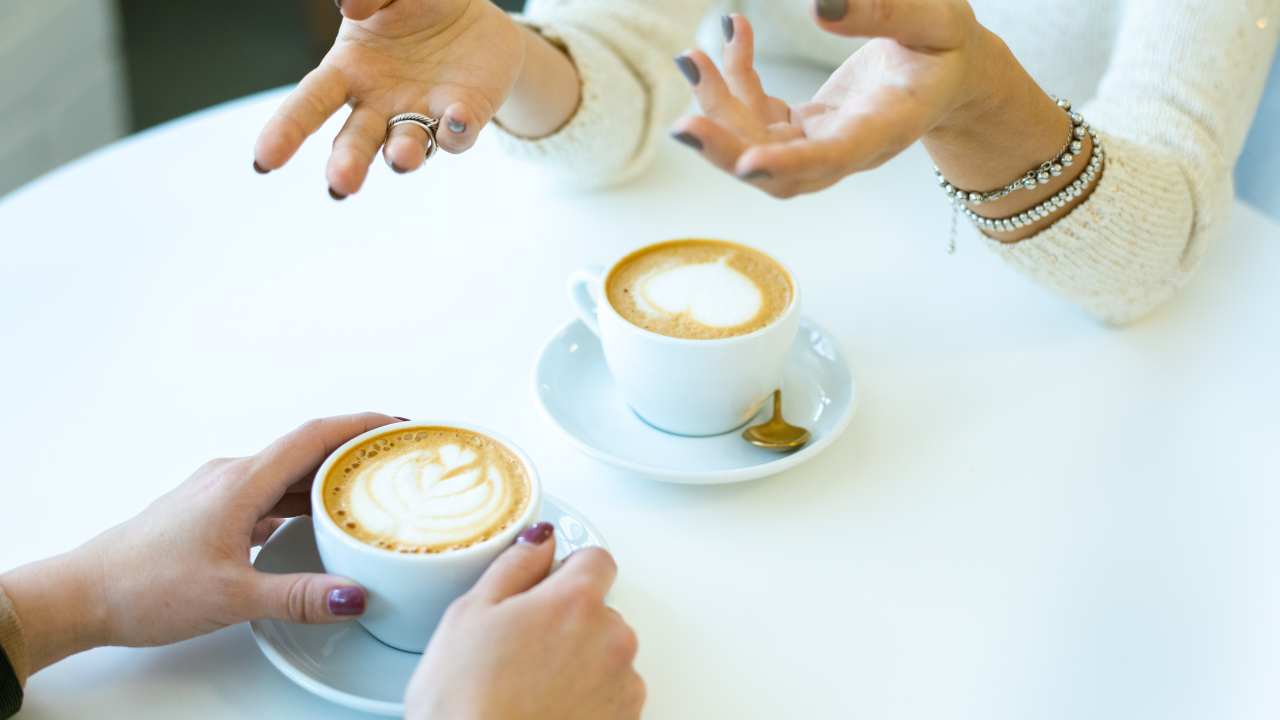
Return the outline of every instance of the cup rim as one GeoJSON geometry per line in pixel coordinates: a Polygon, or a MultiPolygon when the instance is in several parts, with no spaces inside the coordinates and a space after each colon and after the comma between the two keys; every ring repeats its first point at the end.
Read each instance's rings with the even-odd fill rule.
{"type": "Polygon", "coordinates": [[[412,420],[387,424],[362,433],[344,443],[329,454],[316,472],[311,489],[312,523],[318,533],[321,528],[349,548],[373,553],[380,557],[393,557],[408,562],[430,563],[445,562],[474,555],[482,555],[497,545],[508,545],[538,514],[542,499],[541,481],[536,468],[525,451],[505,436],[486,427],[464,422],[436,420],[412,420]],[[524,512],[506,528],[486,539],[463,548],[439,553],[403,553],[373,546],[361,541],[342,530],[328,513],[323,502],[324,480],[336,460],[350,448],[382,435],[415,427],[427,428],[432,427],[455,428],[487,436],[500,443],[520,460],[529,479],[530,497],[524,512]]]}
{"type": "Polygon", "coordinates": [[[793,270],[772,254],[752,245],[738,241],[703,237],[679,237],[642,245],[626,252],[606,266],[599,279],[600,284],[597,306],[608,309],[609,313],[627,327],[645,337],[675,344],[705,346],[723,346],[747,341],[774,330],[797,312],[800,304],[801,291],[793,270]],[[627,320],[612,306],[606,290],[609,278],[622,262],[642,251],[661,246],[692,241],[710,242],[744,247],[764,255],[782,268],[791,284],[792,296],[788,305],[773,321],[760,328],[749,333],[721,338],[684,338],[667,335],[643,328],[627,320]]]}

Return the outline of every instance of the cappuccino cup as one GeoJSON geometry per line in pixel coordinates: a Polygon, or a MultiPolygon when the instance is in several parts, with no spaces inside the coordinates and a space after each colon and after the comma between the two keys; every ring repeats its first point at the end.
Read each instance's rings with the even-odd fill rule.
{"type": "Polygon", "coordinates": [[[319,554],[326,572],[358,581],[367,591],[366,612],[357,620],[381,642],[402,650],[422,653],[449,604],[472,587],[492,561],[514,542],[520,531],[539,517],[542,496],[539,478],[529,458],[514,445],[491,431],[462,423],[414,422],[390,424],[367,432],[340,446],[321,464],[311,491],[313,523],[319,554]]]}
{"type": "Polygon", "coordinates": [[[579,270],[569,280],[569,296],[582,321],[599,337],[610,373],[625,402],[642,420],[661,431],[685,436],[708,436],[729,432],[747,423],[781,383],[784,366],[799,327],[799,291],[791,272],[775,259],[749,246],[720,240],[684,239],[655,244],[633,251],[605,268],[579,270]]]}

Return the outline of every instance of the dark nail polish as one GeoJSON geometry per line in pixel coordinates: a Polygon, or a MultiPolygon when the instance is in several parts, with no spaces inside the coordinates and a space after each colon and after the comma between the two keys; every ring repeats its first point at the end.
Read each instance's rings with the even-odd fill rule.
{"type": "Polygon", "coordinates": [[[523,530],[517,538],[517,543],[524,543],[536,545],[541,545],[553,535],[554,531],[554,526],[547,522],[539,522],[523,530]]]}
{"type": "Polygon", "coordinates": [[[339,201],[345,200],[347,196],[339,193],[331,187],[329,189],[329,193],[332,199],[339,201]]]}
{"type": "Polygon", "coordinates": [[[816,0],[816,8],[818,16],[825,21],[838,21],[844,18],[847,13],[848,5],[846,0],[816,0]]]}
{"type": "Polygon", "coordinates": [[[261,166],[255,159],[253,162],[253,169],[259,174],[263,175],[268,174],[270,170],[261,166]]]}
{"type": "Polygon", "coordinates": [[[687,132],[680,132],[672,134],[673,139],[689,147],[699,151],[703,149],[703,143],[695,136],[687,132]]]}
{"type": "Polygon", "coordinates": [[[769,171],[762,169],[756,169],[740,176],[740,179],[747,181],[752,181],[773,178],[769,171]]]}
{"type": "Polygon", "coordinates": [[[681,55],[674,58],[677,66],[687,79],[690,84],[696,86],[700,81],[700,72],[691,58],[685,55],[681,55]]]}
{"type": "Polygon", "coordinates": [[[394,417],[398,420],[405,422],[411,421],[409,419],[409,418],[397,416],[392,416],[394,417]]]}
{"type": "Polygon", "coordinates": [[[408,172],[409,169],[403,168],[393,161],[392,160],[389,164],[393,171],[399,174],[404,174],[408,172]]]}
{"type": "Polygon", "coordinates": [[[457,134],[465,133],[466,129],[466,125],[464,122],[451,118],[447,120],[447,126],[450,132],[457,134]]]}
{"type": "Polygon", "coordinates": [[[724,15],[721,20],[724,37],[726,42],[730,42],[733,40],[735,32],[734,22],[732,16],[728,15],[724,15]]]}
{"type": "Polygon", "coordinates": [[[331,589],[327,596],[327,604],[330,614],[337,616],[347,616],[360,615],[365,611],[366,601],[366,594],[363,588],[355,586],[347,586],[331,589]]]}

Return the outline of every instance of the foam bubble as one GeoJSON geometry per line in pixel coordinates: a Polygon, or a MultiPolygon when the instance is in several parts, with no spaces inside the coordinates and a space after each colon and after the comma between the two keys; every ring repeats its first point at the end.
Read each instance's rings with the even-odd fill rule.
{"type": "Polygon", "coordinates": [[[684,314],[701,324],[713,327],[733,327],[750,321],[757,316],[763,305],[762,293],[752,280],[729,265],[727,256],[715,262],[676,264],[655,269],[637,284],[636,304],[643,311],[655,316],[672,316],[684,314]]]}

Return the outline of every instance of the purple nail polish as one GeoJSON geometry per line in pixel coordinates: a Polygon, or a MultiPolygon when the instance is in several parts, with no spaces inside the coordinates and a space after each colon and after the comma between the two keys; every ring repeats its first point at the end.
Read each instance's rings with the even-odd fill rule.
{"type": "Polygon", "coordinates": [[[447,119],[447,126],[450,132],[457,134],[460,134],[466,132],[466,125],[464,122],[451,118],[447,119]]]}
{"type": "Polygon", "coordinates": [[[672,134],[673,139],[687,146],[696,150],[701,151],[704,146],[700,139],[688,132],[680,132],[672,134]]]}
{"type": "Polygon", "coordinates": [[[403,422],[407,422],[411,420],[410,419],[405,417],[396,416],[392,416],[399,420],[403,422]]]}
{"type": "Polygon", "coordinates": [[[542,544],[554,534],[554,525],[544,521],[535,524],[522,531],[517,538],[517,542],[538,545],[542,544]]]}
{"type": "Polygon", "coordinates": [[[724,33],[725,42],[732,42],[735,32],[734,22],[732,16],[728,15],[724,15],[721,20],[723,35],[724,33]]]}
{"type": "Polygon", "coordinates": [[[700,81],[700,72],[693,60],[686,55],[680,55],[675,58],[675,62],[680,71],[682,72],[690,84],[696,86],[700,81]]]}
{"type": "Polygon", "coordinates": [[[345,200],[349,196],[339,193],[331,187],[330,187],[328,191],[331,198],[337,201],[345,200]]]}
{"type": "Polygon", "coordinates": [[[253,169],[259,174],[263,175],[268,174],[270,170],[260,165],[256,159],[253,162],[253,169]]]}
{"type": "Polygon", "coordinates": [[[331,589],[327,596],[327,604],[330,614],[337,616],[347,616],[360,615],[365,611],[366,603],[366,594],[363,588],[356,586],[345,586],[331,589]]]}

